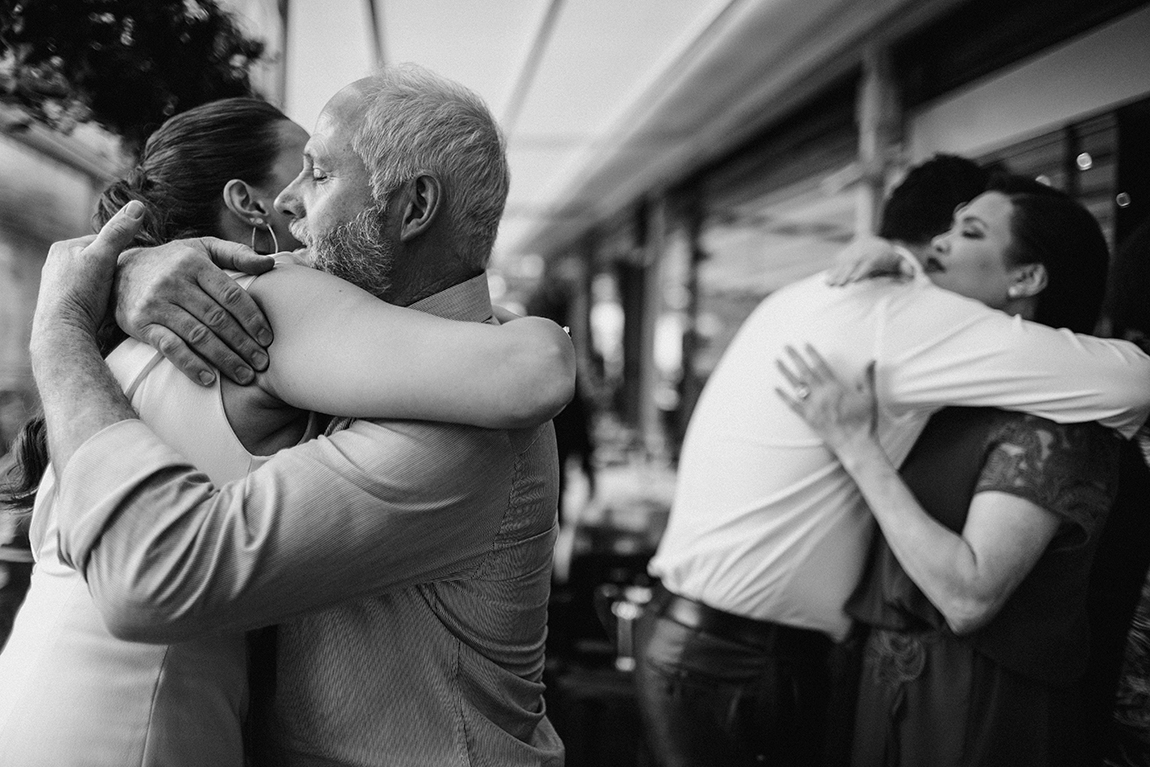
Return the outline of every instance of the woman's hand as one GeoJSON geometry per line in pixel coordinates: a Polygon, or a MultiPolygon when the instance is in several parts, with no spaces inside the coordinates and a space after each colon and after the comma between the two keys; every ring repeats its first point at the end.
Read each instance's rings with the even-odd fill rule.
{"type": "Polygon", "coordinates": [[[867,236],[859,238],[850,243],[836,258],[836,264],[828,270],[826,280],[828,285],[841,286],[866,279],[877,277],[894,277],[904,279],[912,276],[903,258],[895,249],[891,242],[883,238],[867,236]]]}
{"type": "Polygon", "coordinates": [[[806,358],[791,346],[785,347],[789,360],[780,359],[776,361],[777,367],[793,388],[790,393],[776,387],[777,394],[838,454],[860,440],[869,440],[875,438],[877,405],[874,384],[874,362],[869,364],[862,378],[851,386],[843,383],[814,348],[810,344],[805,345],[806,358]]]}

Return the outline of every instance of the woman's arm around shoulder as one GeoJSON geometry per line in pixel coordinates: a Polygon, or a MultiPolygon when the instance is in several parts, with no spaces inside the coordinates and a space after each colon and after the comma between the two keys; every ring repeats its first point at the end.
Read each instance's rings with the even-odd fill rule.
{"type": "Polygon", "coordinates": [[[502,325],[447,320],[420,311],[391,305],[338,278],[304,266],[283,264],[252,282],[249,291],[268,317],[275,333],[268,370],[259,375],[258,384],[274,396],[293,407],[336,415],[445,421],[494,428],[519,428],[539,424],[559,413],[574,393],[575,357],[570,339],[556,323],[539,318],[526,318],[502,325]]]}

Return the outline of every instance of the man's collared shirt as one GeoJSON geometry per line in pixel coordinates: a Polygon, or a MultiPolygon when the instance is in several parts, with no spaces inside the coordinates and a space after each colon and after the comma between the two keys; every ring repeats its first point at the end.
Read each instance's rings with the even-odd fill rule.
{"type": "MultiPolygon", "coordinates": [[[[557,458],[552,426],[510,431],[412,421],[360,420],[334,434],[279,453],[244,480],[215,488],[138,421],[122,421],[98,433],[77,451],[63,473],[59,499],[61,557],[85,575],[94,599],[118,633],[143,641],[170,642],[206,634],[279,624],[271,742],[259,745],[278,765],[537,765],[562,763],[562,745],[544,714],[541,682],[552,550],[557,524],[557,458]]],[[[485,275],[480,275],[411,307],[454,319],[486,322],[492,316],[485,275]]]]}
{"type": "Polygon", "coordinates": [[[912,261],[913,277],[908,285],[877,279],[842,288],[826,286],[822,273],[787,287],[767,298],[745,322],[710,377],[690,421],[678,464],[677,487],[668,526],[650,568],[671,591],[732,613],[819,630],[841,639],[850,625],[842,606],[858,581],[874,521],[853,481],[810,427],[776,395],[775,388],[791,390],[775,366],[786,346],[814,345],[844,382],[857,380],[872,359],[876,364],[879,440],[895,465],[902,462],[931,413],[944,405],[992,406],[1030,412],[1061,422],[1101,421],[1130,435],[1145,418],[1150,402],[1150,360],[1131,344],[1082,336],[1023,321],[932,285],[912,261]]]}

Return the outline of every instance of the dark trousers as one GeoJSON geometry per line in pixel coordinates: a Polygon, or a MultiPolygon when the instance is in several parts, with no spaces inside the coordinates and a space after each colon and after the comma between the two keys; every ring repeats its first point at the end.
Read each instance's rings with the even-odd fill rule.
{"type": "Polygon", "coordinates": [[[681,623],[662,613],[658,597],[638,622],[636,637],[636,681],[638,700],[649,747],[660,767],[739,767],[743,765],[778,765],[810,767],[822,761],[830,686],[828,659],[831,642],[819,633],[776,627],[787,634],[787,641],[779,642],[767,623],[761,639],[748,632],[725,636],[681,623]]]}

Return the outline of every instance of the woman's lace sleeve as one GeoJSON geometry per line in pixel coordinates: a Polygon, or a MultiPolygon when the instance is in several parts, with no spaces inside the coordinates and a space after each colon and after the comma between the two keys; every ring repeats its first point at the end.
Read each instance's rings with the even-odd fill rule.
{"type": "Polygon", "coordinates": [[[1117,487],[1118,439],[1113,432],[1096,424],[1058,424],[1035,416],[1021,415],[1006,422],[991,435],[986,458],[975,492],[998,491],[1018,495],[1059,516],[1073,532],[1062,539],[1065,545],[1080,545],[1093,536],[1111,506],[1117,487]]]}

